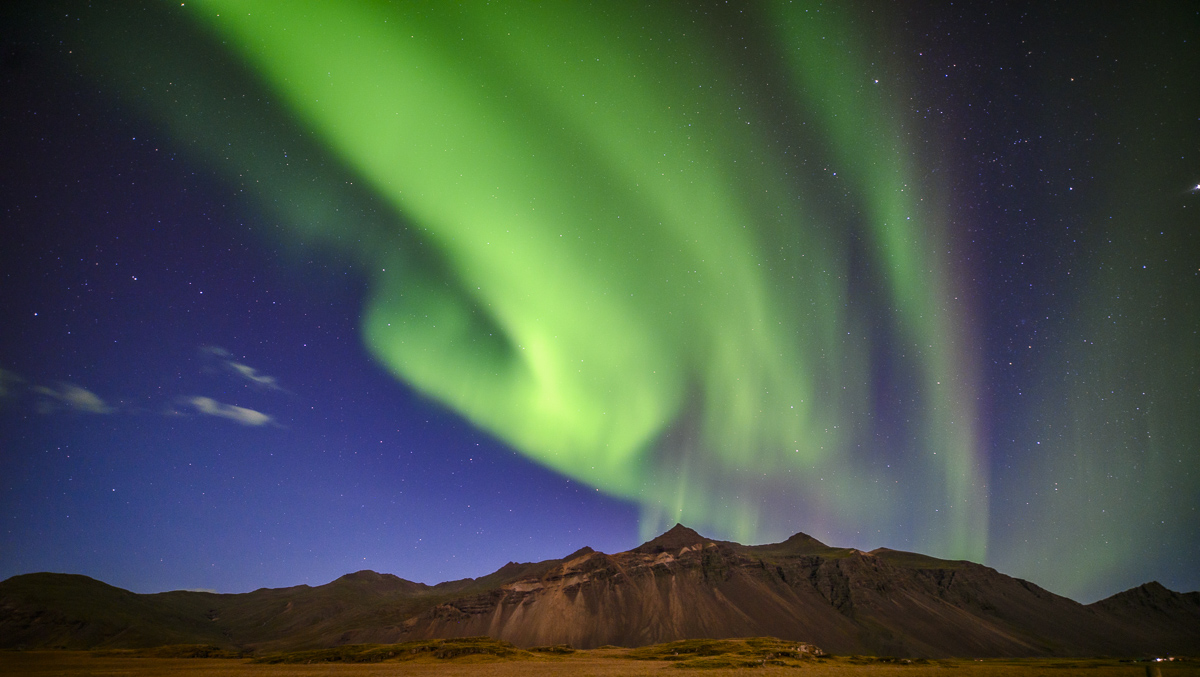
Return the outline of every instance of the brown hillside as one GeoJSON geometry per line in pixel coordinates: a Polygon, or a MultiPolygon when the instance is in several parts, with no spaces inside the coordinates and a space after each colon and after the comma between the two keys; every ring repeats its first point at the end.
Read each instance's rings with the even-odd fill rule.
{"type": "Polygon", "coordinates": [[[585,548],[561,560],[509,564],[486,576],[430,586],[371,571],[351,573],[323,586],[268,589],[233,595],[180,591],[140,596],[79,575],[31,574],[0,582],[0,648],[142,647],[169,644],[199,643],[257,652],[488,635],[523,647],[566,644],[581,649],[608,645],[637,646],[687,639],[766,636],[813,643],[835,654],[870,654],[922,657],[1116,655],[1200,653],[1200,593],[1179,594],[1152,582],[1087,607],[981,565],[883,549],[870,552],[831,547],[801,533],[777,544],[749,546],[711,540],[680,525],[631,551],[609,555],[585,548]]]}

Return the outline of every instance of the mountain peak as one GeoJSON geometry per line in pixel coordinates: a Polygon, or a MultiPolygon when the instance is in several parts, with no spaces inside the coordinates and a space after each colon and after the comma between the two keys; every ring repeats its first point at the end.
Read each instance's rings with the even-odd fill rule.
{"type": "Polygon", "coordinates": [[[337,580],[352,581],[361,581],[376,582],[384,580],[397,578],[393,575],[389,574],[382,574],[369,569],[365,569],[356,572],[343,575],[337,580]]]}
{"type": "Polygon", "coordinates": [[[562,561],[567,561],[586,555],[596,552],[594,549],[588,546],[585,546],[565,557],[562,561]]]}
{"type": "Polygon", "coordinates": [[[361,571],[343,575],[329,585],[347,586],[362,590],[369,590],[383,594],[399,591],[412,591],[426,588],[426,585],[406,580],[391,574],[376,572],[372,570],[359,570],[361,571]]]}
{"type": "Polygon", "coordinates": [[[703,543],[710,540],[689,528],[678,523],[673,527],[661,535],[635,548],[632,552],[651,554],[661,552],[678,550],[690,546],[703,543]]]}
{"type": "Polygon", "coordinates": [[[789,546],[798,547],[802,547],[822,549],[826,549],[830,547],[816,538],[802,532],[798,532],[783,542],[789,546]]]}
{"type": "Polygon", "coordinates": [[[1186,594],[1176,592],[1167,588],[1157,581],[1152,581],[1116,594],[1094,603],[1098,606],[1113,609],[1136,607],[1160,607],[1164,605],[1176,604],[1187,598],[1186,594]]]}

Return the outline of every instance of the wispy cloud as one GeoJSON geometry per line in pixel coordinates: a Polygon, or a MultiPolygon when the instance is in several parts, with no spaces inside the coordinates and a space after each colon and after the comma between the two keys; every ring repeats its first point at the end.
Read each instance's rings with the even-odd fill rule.
{"type": "Polygon", "coordinates": [[[218,346],[200,346],[200,352],[218,356],[216,357],[227,358],[232,357],[230,352],[218,346]]]}
{"type": "MultiPolygon", "coordinates": [[[[50,398],[53,403],[75,410],[90,413],[103,414],[114,413],[116,409],[107,405],[104,400],[91,391],[73,384],[59,382],[56,388],[52,388],[44,386],[35,386],[31,389],[36,393],[50,398]]],[[[43,411],[52,411],[54,407],[52,405],[48,408],[43,406],[43,411]]]]}
{"type": "Polygon", "coordinates": [[[259,374],[256,369],[246,365],[230,361],[226,363],[240,375],[255,383],[271,389],[282,390],[275,377],[259,374]]]}
{"type": "Polygon", "coordinates": [[[280,386],[276,377],[260,373],[256,368],[234,361],[230,352],[218,346],[201,346],[201,352],[215,357],[229,370],[241,377],[259,386],[273,390],[286,391],[280,386]]]}
{"type": "Polygon", "coordinates": [[[229,419],[248,426],[262,426],[273,422],[272,417],[259,411],[234,405],[224,404],[212,398],[199,396],[185,400],[200,413],[229,419]]]}
{"type": "Polygon", "coordinates": [[[11,389],[14,384],[25,382],[25,379],[13,372],[0,368],[0,398],[16,395],[11,389]]]}

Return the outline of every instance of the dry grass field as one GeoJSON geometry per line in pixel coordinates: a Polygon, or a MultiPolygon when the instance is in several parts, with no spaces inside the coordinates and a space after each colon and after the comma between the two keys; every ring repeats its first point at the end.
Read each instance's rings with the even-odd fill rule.
{"type": "Polygon", "coordinates": [[[707,676],[799,673],[819,677],[1200,677],[1200,661],[1149,663],[1101,659],[1016,659],[903,661],[853,656],[815,658],[792,643],[766,638],[743,640],[694,640],[634,649],[612,648],[578,651],[563,647],[545,647],[529,651],[482,638],[474,641],[409,643],[404,645],[368,645],[250,658],[216,658],[172,657],[189,651],[0,651],[0,675],[27,675],[33,677],[145,677],[177,674],[189,677],[370,677],[381,676],[446,677],[485,675],[521,677],[651,675],[697,674],[707,676]]]}

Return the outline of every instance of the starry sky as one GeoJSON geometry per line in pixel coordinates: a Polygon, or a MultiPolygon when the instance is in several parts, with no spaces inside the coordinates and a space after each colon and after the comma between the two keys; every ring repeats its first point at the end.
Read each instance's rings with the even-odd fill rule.
{"type": "Polygon", "coordinates": [[[802,531],[835,546],[895,548],[982,562],[1086,603],[1153,579],[1179,591],[1200,589],[1200,50],[1200,11],[1179,2],[1139,9],[1026,3],[424,3],[200,0],[182,3],[8,3],[2,13],[0,128],[0,577],[45,570],[85,574],[139,592],[197,588],[229,592],[327,581],[364,567],[427,583],[484,575],[506,563],[560,557],[583,546],[621,552],[681,522],[713,537],[762,544],[802,531]]]}

